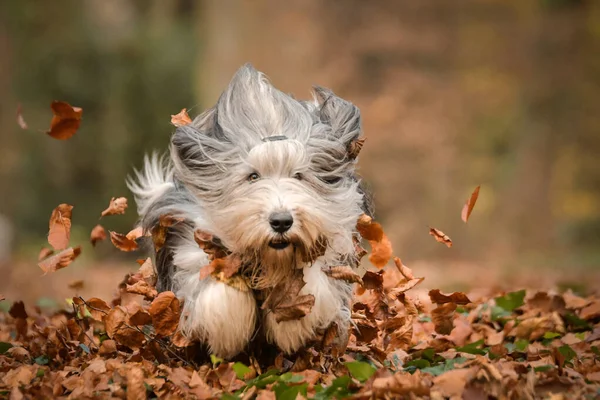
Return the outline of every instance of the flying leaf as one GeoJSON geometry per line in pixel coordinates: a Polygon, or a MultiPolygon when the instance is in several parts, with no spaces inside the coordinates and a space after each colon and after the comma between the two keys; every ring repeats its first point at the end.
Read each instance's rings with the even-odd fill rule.
{"type": "Polygon", "coordinates": [[[361,138],[351,141],[348,147],[348,155],[349,159],[353,159],[352,160],[357,158],[366,140],[366,138],[361,138]]]}
{"type": "Polygon", "coordinates": [[[128,206],[126,197],[122,197],[116,198],[112,197],[108,207],[101,213],[101,217],[108,216],[106,215],[111,215],[124,214],[128,206]]]}
{"type": "Polygon", "coordinates": [[[453,328],[454,312],[458,306],[454,303],[446,303],[440,305],[432,311],[432,322],[434,323],[435,331],[440,334],[450,334],[453,328]]]}
{"type": "Polygon", "coordinates": [[[43,247],[40,251],[39,255],[38,256],[38,261],[40,261],[53,254],[54,254],[54,250],[47,248],[43,247]]]}
{"type": "Polygon", "coordinates": [[[305,284],[301,270],[300,270],[285,281],[275,286],[271,291],[263,303],[261,308],[272,312],[277,322],[299,319],[307,315],[311,310],[314,305],[315,298],[312,294],[302,295],[298,294],[305,284]]]}
{"type": "Polygon", "coordinates": [[[105,229],[100,225],[96,225],[92,230],[90,236],[90,241],[93,247],[99,241],[104,241],[107,237],[107,235],[105,229]]]}
{"type": "Polygon", "coordinates": [[[25,130],[28,129],[28,126],[23,117],[22,112],[22,108],[21,104],[18,104],[17,111],[17,122],[21,129],[25,130]]]}
{"type": "Polygon", "coordinates": [[[214,237],[212,234],[202,231],[198,229],[194,233],[194,239],[199,246],[208,256],[210,260],[217,258],[223,258],[227,256],[228,252],[219,239],[214,237]]]}
{"type": "Polygon", "coordinates": [[[356,227],[361,237],[369,241],[371,248],[371,254],[369,257],[370,262],[378,268],[383,268],[391,258],[392,254],[392,247],[391,243],[385,234],[380,224],[374,221],[364,213],[358,220],[356,227]]]}
{"type": "Polygon", "coordinates": [[[187,112],[187,108],[183,108],[179,113],[175,115],[171,115],[171,122],[174,126],[179,127],[187,125],[191,123],[192,123],[192,121],[187,112]]]}
{"type": "Polygon", "coordinates": [[[113,231],[109,231],[110,235],[111,241],[115,247],[122,251],[127,252],[134,251],[138,249],[138,244],[133,240],[124,235],[113,231]]]}
{"type": "Polygon", "coordinates": [[[166,336],[173,334],[177,328],[180,316],[180,305],[179,301],[173,292],[168,291],[164,292],[161,292],[152,302],[150,306],[149,313],[152,318],[152,323],[157,333],[161,335],[166,336]]]}
{"type": "Polygon", "coordinates": [[[162,215],[159,217],[159,221],[151,230],[151,234],[156,252],[160,251],[165,244],[168,228],[184,221],[183,218],[176,217],[166,214],[168,215],[162,215]]]}
{"type": "Polygon", "coordinates": [[[364,284],[361,278],[351,267],[347,266],[335,266],[327,268],[322,268],[325,274],[334,279],[343,280],[350,283],[358,283],[362,285],[364,284]]]}
{"type": "Polygon", "coordinates": [[[429,290],[429,296],[432,302],[438,304],[443,304],[451,302],[461,305],[469,304],[471,302],[468,297],[464,293],[460,292],[455,292],[450,295],[445,295],[441,293],[439,289],[429,290]]]}
{"type": "Polygon", "coordinates": [[[56,250],[64,250],[68,245],[70,237],[71,221],[73,206],[66,204],[59,204],[52,212],[49,223],[48,243],[56,250]]]}
{"type": "Polygon", "coordinates": [[[410,280],[415,279],[411,269],[406,266],[402,263],[401,259],[397,257],[394,257],[393,261],[399,272],[408,280],[410,280]]]}
{"type": "Polygon", "coordinates": [[[44,271],[44,275],[50,272],[55,272],[59,269],[65,268],[79,256],[81,252],[81,248],[82,247],[78,246],[74,248],[68,248],[38,263],[38,266],[44,271]]]}
{"type": "Polygon", "coordinates": [[[68,139],[74,135],[80,126],[82,114],[82,109],[78,107],[73,107],[66,102],[56,101],[52,101],[51,108],[54,115],[51,121],[51,129],[45,133],[56,139],[63,140],[68,139]]]}
{"type": "Polygon", "coordinates": [[[273,314],[277,323],[284,321],[297,320],[309,314],[315,303],[315,298],[311,293],[306,295],[300,295],[293,299],[281,303],[273,309],[273,314]]]}
{"type": "Polygon", "coordinates": [[[429,234],[435,238],[435,240],[446,245],[448,248],[452,247],[452,240],[443,232],[439,230],[434,228],[430,228],[429,234]]]}
{"type": "Polygon", "coordinates": [[[461,218],[466,224],[467,222],[478,198],[479,193],[480,189],[480,186],[477,186],[463,207],[461,214],[461,218]]]}
{"type": "Polygon", "coordinates": [[[71,289],[75,290],[79,290],[83,289],[84,285],[84,281],[82,280],[76,280],[68,283],[68,287],[71,289]]]}

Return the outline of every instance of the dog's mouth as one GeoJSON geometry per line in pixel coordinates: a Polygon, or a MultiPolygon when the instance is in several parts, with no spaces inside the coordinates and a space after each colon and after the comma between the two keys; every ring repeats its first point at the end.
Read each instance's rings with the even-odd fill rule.
{"type": "Polygon", "coordinates": [[[282,250],[286,248],[290,245],[290,241],[280,238],[276,238],[269,241],[268,245],[272,248],[278,250],[282,250]]]}

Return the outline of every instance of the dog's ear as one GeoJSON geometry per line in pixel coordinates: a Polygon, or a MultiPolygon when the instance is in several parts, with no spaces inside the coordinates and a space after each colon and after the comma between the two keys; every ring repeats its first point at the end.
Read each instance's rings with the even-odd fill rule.
{"type": "Polygon", "coordinates": [[[319,105],[318,111],[318,116],[321,122],[331,126],[333,137],[342,143],[346,146],[348,153],[348,157],[352,159],[356,158],[365,140],[360,137],[362,132],[360,111],[355,105],[337,96],[330,90],[326,88],[315,86],[314,91],[316,99],[319,105]]]}

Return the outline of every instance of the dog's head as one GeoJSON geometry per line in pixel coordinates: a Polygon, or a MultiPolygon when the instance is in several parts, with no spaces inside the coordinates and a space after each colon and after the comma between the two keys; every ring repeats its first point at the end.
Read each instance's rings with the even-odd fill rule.
{"type": "Polygon", "coordinates": [[[357,219],[362,212],[363,194],[355,174],[356,155],[362,143],[359,108],[324,89],[315,87],[315,99],[309,102],[299,101],[275,89],[263,74],[247,65],[239,70],[215,106],[196,118],[192,124],[177,128],[171,143],[171,153],[176,177],[195,195],[205,208],[214,232],[231,251],[264,262],[278,263],[298,259],[308,261],[325,252],[346,256],[355,252],[352,237],[357,219]]]}

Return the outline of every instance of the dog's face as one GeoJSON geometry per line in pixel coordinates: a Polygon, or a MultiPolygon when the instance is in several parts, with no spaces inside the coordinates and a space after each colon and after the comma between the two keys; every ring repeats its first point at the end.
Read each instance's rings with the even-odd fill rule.
{"type": "Polygon", "coordinates": [[[352,254],[354,250],[352,237],[357,219],[362,212],[363,197],[354,173],[355,157],[350,150],[360,136],[360,115],[355,106],[322,89],[317,89],[318,98],[313,102],[300,102],[272,87],[262,74],[247,66],[239,71],[216,105],[195,120],[193,124],[178,128],[172,140],[171,153],[175,167],[175,175],[198,198],[210,219],[211,229],[231,251],[267,264],[280,265],[311,261],[326,252],[333,257],[352,254]]]}

